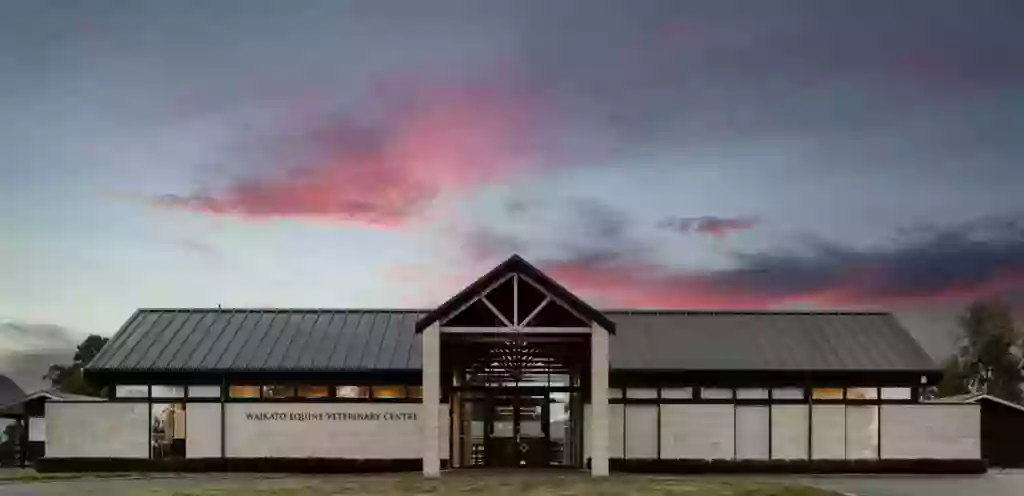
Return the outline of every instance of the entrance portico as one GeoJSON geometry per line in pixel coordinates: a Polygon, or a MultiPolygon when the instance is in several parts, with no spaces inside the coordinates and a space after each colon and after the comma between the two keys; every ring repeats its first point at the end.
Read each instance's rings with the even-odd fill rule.
{"type": "Polygon", "coordinates": [[[423,439],[423,475],[440,475],[442,422],[450,422],[450,467],[494,466],[585,466],[583,439],[588,439],[589,466],[593,476],[608,475],[608,409],[609,333],[615,332],[615,323],[518,256],[511,257],[418,321],[416,331],[422,333],[423,439]],[[448,400],[450,419],[440,418],[442,397],[448,400]],[[589,422],[584,423],[584,403],[589,403],[589,422]]]}

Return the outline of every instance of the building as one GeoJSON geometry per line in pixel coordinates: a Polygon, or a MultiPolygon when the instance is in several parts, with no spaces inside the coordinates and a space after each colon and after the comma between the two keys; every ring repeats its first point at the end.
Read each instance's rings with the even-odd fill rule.
{"type": "Polygon", "coordinates": [[[1024,468],[1024,406],[1020,405],[986,394],[972,394],[937,399],[936,402],[951,403],[978,404],[981,410],[981,449],[982,457],[989,466],[1003,468],[1024,468]]]}
{"type": "Polygon", "coordinates": [[[52,400],[96,401],[100,399],[52,390],[42,390],[27,394],[11,378],[0,374],[0,419],[3,419],[3,437],[0,441],[3,450],[0,454],[0,465],[9,466],[27,466],[42,457],[45,447],[46,426],[44,418],[45,402],[52,400]],[[9,431],[7,429],[12,423],[17,427],[9,431]],[[10,433],[15,438],[7,438],[10,433]]]}
{"type": "Polygon", "coordinates": [[[86,369],[87,377],[110,388],[105,402],[47,402],[47,444],[41,470],[120,469],[330,471],[415,469],[433,477],[448,468],[561,466],[606,475],[610,469],[683,471],[756,470],[814,471],[984,471],[979,448],[979,406],[919,403],[919,388],[937,383],[941,372],[891,315],[879,313],[807,312],[598,311],[521,258],[515,255],[433,310],[252,310],[196,309],[138,310],[86,369]]]}
{"type": "MultiPolygon", "coordinates": [[[[10,408],[0,408],[0,419],[4,419],[0,423],[3,433],[0,443],[1,450],[0,455],[0,465],[10,466],[15,465],[24,466],[26,458],[26,450],[25,427],[28,421],[23,411],[10,408]],[[8,430],[8,426],[12,424],[16,425],[15,429],[8,430]],[[13,435],[13,439],[8,438],[13,435]]],[[[15,381],[5,375],[0,375],[0,405],[7,405],[18,402],[25,394],[15,381]]]]}

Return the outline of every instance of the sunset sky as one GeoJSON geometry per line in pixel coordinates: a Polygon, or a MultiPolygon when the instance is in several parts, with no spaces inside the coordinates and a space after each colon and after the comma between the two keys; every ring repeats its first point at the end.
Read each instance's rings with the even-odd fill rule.
{"type": "Polygon", "coordinates": [[[0,6],[0,320],[110,335],[139,307],[421,307],[435,305],[511,253],[518,253],[598,307],[699,308],[952,308],[975,296],[999,295],[1024,303],[1024,30],[1024,2],[1004,1],[526,1],[143,1],[49,2],[14,0],[0,6]]]}

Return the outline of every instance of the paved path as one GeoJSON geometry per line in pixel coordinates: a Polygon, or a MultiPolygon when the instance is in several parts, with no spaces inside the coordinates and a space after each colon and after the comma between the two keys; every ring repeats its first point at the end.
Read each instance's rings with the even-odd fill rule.
{"type": "MultiPolygon", "coordinates": [[[[770,482],[809,485],[860,496],[1024,496],[1024,470],[1018,471],[999,471],[980,476],[742,476],[738,478],[770,482]]],[[[323,477],[337,477],[343,480],[344,476],[264,476],[242,475],[197,475],[179,478],[158,480],[136,479],[125,480],[103,479],[16,484],[0,484],[0,496],[75,495],[102,495],[106,496],[160,494],[164,491],[191,488],[201,485],[209,485],[242,487],[292,485],[299,481],[323,477]]],[[[734,480],[738,477],[716,476],[706,476],[710,479],[734,480]]]]}
{"type": "Polygon", "coordinates": [[[1024,496],[1024,470],[993,471],[985,475],[969,476],[902,475],[822,476],[807,476],[749,477],[756,480],[775,481],[813,486],[859,496],[1024,496]]]}

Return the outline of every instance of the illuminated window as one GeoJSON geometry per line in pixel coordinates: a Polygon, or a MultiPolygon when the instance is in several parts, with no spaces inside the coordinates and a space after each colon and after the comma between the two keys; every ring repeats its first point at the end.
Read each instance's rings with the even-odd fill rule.
{"type": "Polygon", "coordinates": [[[842,400],[844,391],[843,388],[812,388],[812,398],[816,400],[842,400]]]}
{"type": "Polygon", "coordinates": [[[186,445],[186,415],[184,403],[171,403],[169,404],[153,404],[151,411],[151,451],[153,459],[184,458],[186,445]]]}
{"type": "Polygon", "coordinates": [[[392,399],[405,398],[406,396],[405,388],[402,386],[373,386],[372,393],[373,398],[378,399],[392,399]]]}
{"type": "Polygon", "coordinates": [[[115,396],[119,398],[144,398],[149,396],[148,386],[144,385],[117,385],[115,388],[115,396]]]}
{"type": "Polygon", "coordinates": [[[252,385],[232,385],[229,389],[229,394],[231,398],[260,398],[260,386],[252,385]]]}
{"type": "Polygon", "coordinates": [[[912,398],[912,389],[908,387],[889,387],[885,388],[881,388],[881,398],[884,400],[908,400],[912,398]]]}
{"type": "Polygon", "coordinates": [[[369,398],[370,391],[368,386],[338,386],[336,389],[336,396],[339,398],[364,399],[369,398]]]}
{"type": "Polygon", "coordinates": [[[185,386],[151,385],[151,394],[153,398],[183,398],[185,395],[185,386]]]}
{"type": "Polygon", "coordinates": [[[423,395],[422,394],[422,386],[407,386],[407,397],[411,399],[422,399],[423,395]]]}
{"type": "Polygon", "coordinates": [[[295,395],[295,386],[269,385],[267,386],[263,386],[263,398],[280,399],[294,397],[295,395]]]}
{"type": "Polygon", "coordinates": [[[329,396],[329,390],[328,386],[314,386],[307,385],[298,387],[297,396],[303,398],[325,398],[329,396]]]}
{"type": "Polygon", "coordinates": [[[855,387],[857,388],[847,388],[847,399],[854,400],[873,400],[878,399],[878,388],[855,387]]]}

